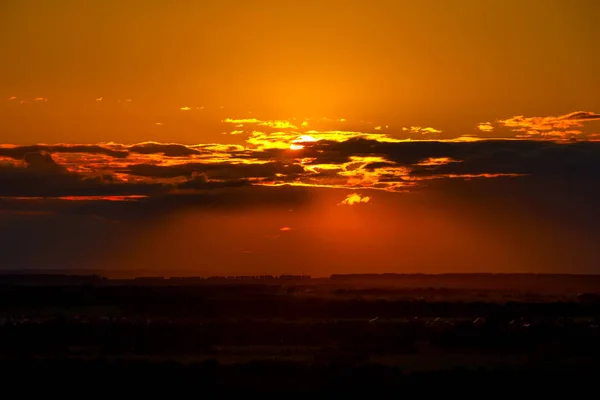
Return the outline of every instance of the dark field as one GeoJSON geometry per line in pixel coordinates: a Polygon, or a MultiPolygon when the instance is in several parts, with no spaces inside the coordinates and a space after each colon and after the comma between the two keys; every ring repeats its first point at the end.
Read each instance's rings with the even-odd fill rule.
{"type": "Polygon", "coordinates": [[[103,385],[170,385],[228,391],[395,390],[408,386],[436,383],[468,387],[473,384],[536,385],[587,384],[600,372],[600,278],[596,276],[520,275],[457,275],[435,276],[406,275],[334,277],[330,279],[284,278],[204,279],[199,278],[111,280],[95,277],[73,277],[53,275],[0,275],[0,370],[7,381],[32,378],[56,384],[58,377],[68,377],[81,384],[94,384],[101,375],[103,385]]]}

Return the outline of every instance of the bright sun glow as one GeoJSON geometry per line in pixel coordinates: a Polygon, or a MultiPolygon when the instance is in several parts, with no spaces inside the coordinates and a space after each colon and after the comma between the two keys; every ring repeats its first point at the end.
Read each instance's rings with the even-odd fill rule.
{"type": "Polygon", "coordinates": [[[313,137],[309,135],[302,135],[295,139],[290,146],[291,151],[292,150],[299,150],[304,148],[304,145],[300,144],[302,143],[311,142],[315,142],[318,140],[313,137]]]}

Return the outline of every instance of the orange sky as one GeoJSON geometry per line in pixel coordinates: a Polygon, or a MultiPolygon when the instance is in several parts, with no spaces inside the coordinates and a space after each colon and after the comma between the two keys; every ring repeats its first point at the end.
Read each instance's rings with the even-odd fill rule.
{"type": "Polygon", "coordinates": [[[449,135],[473,134],[478,123],[519,115],[534,116],[560,115],[579,110],[599,111],[600,57],[593,49],[598,37],[596,25],[600,6],[595,0],[558,1],[554,0],[443,1],[265,0],[150,1],[6,0],[0,6],[0,45],[4,61],[0,66],[0,121],[5,143],[61,142],[82,143],[105,141],[132,143],[151,140],[191,144],[223,140],[220,122],[224,117],[241,118],[251,114],[260,119],[325,118],[370,121],[396,132],[404,126],[431,126],[449,135]],[[17,107],[6,100],[14,95],[19,102],[33,103],[35,98],[48,98],[47,103],[17,107]],[[181,113],[180,107],[205,107],[201,112],[181,113]]]}
{"type": "Polygon", "coordinates": [[[591,272],[599,265],[600,256],[591,244],[599,237],[594,208],[600,161],[600,55],[595,50],[600,3],[593,0],[458,1],[348,0],[82,1],[4,0],[0,8],[0,166],[0,219],[6,268],[73,267],[155,268],[218,273],[305,272],[317,275],[335,272],[423,272],[458,271],[591,272]]]}

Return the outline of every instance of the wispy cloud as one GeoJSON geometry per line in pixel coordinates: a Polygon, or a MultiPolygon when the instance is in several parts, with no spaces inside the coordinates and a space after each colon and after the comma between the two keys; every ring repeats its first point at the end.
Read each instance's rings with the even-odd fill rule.
{"type": "Polygon", "coordinates": [[[368,203],[371,199],[371,197],[367,196],[361,196],[361,195],[357,193],[353,193],[348,195],[346,195],[348,196],[337,205],[352,205],[364,203],[368,203]]]}
{"type": "Polygon", "coordinates": [[[237,119],[231,118],[227,118],[223,120],[223,122],[237,125],[244,124],[257,124],[263,121],[260,120],[255,118],[245,118],[237,119]]]}
{"type": "Polygon", "coordinates": [[[420,166],[436,166],[445,165],[452,162],[460,162],[460,160],[454,160],[448,157],[432,157],[425,159],[415,164],[415,165],[420,166]]]}
{"type": "Polygon", "coordinates": [[[544,137],[552,139],[568,139],[582,134],[582,130],[574,128],[582,128],[585,122],[600,120],[600,114],[583,111],[579,111],[559,116],[535,117],[516,116],[506,119],[498,121],[502,126],[507,127],[518,133],[518,137],[544,137]]]}
{"type": "Polygon", "coordinates": [[[401,131],[413,133],[417,134],[418,133],[423,135],[428,134],[435,134],[440,133],[443,131],[430,127],[426,127],[413,126],[409,127],[403,127],[401,131]]]}
{"type": "Polygon", "coordinates": [[[494,130],[494,126],[489,122],[484,122],[479,124],[478,124],[477,128],[479,131],[486,132],[491,132],[494,130]]]}
{"type": "Polygon", "coordinates": [[[244,118],[238,119],[226,118],[222,122],[233,124],[235,124],[237,127],[247,125],[254,125],[264,127],[269,127],[275,129],[298,129],[298,126],[289,121],[285,120],[262,120],[254,118],[244,118]]]}

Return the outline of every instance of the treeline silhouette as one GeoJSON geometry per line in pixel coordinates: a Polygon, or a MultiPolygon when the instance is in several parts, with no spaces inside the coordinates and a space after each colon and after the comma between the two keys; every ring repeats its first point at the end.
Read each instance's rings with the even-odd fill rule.
{"type": "Polygon", "coordinates": [[[111,279],[97,274],[85,275],[36,273],[17,274],[11,273],[0,274],[0,285],[28,285],[43,286],[66,285],[80,285],[84,284],[93,285],[130,284],[153,285],[181,285],[192,284],[192,285],[205,283],[209,284],[222,283],[257,282],[275,282],[304,281],[311,280],[311,275],[293,275],[289,274],[279,275],[207,276],[209,277],[174,277],[152,276],[142,276],[126,279],[111,279]]]}
{"type": "Polygon", "coordinates": [[[131,278],[109,278],[96,274],[81,274],[30,272],[26,273],[0,272],[0,285],[30,285],[35,286],[78,285],[94,285],[98,286],[115,285],[174,286],[188,285],[245,284],[288,284],[292,282],[303,284],[325,284],[343,288],[371,286],[380,287],[384,286],[410,288],[423,287],[456,289],[465,288],[488,290],[509,290],[543,292],[551,291],[558,292],[600,292],[600,275],[540,274],[493,274],[489,273],[469,274],[335,274],[327,278],[313,278],[309,275],[295,275],[291,274],[277,275],[217,276],[173,276],[169,277],[159,276],[138,276],[131,278]]]}

